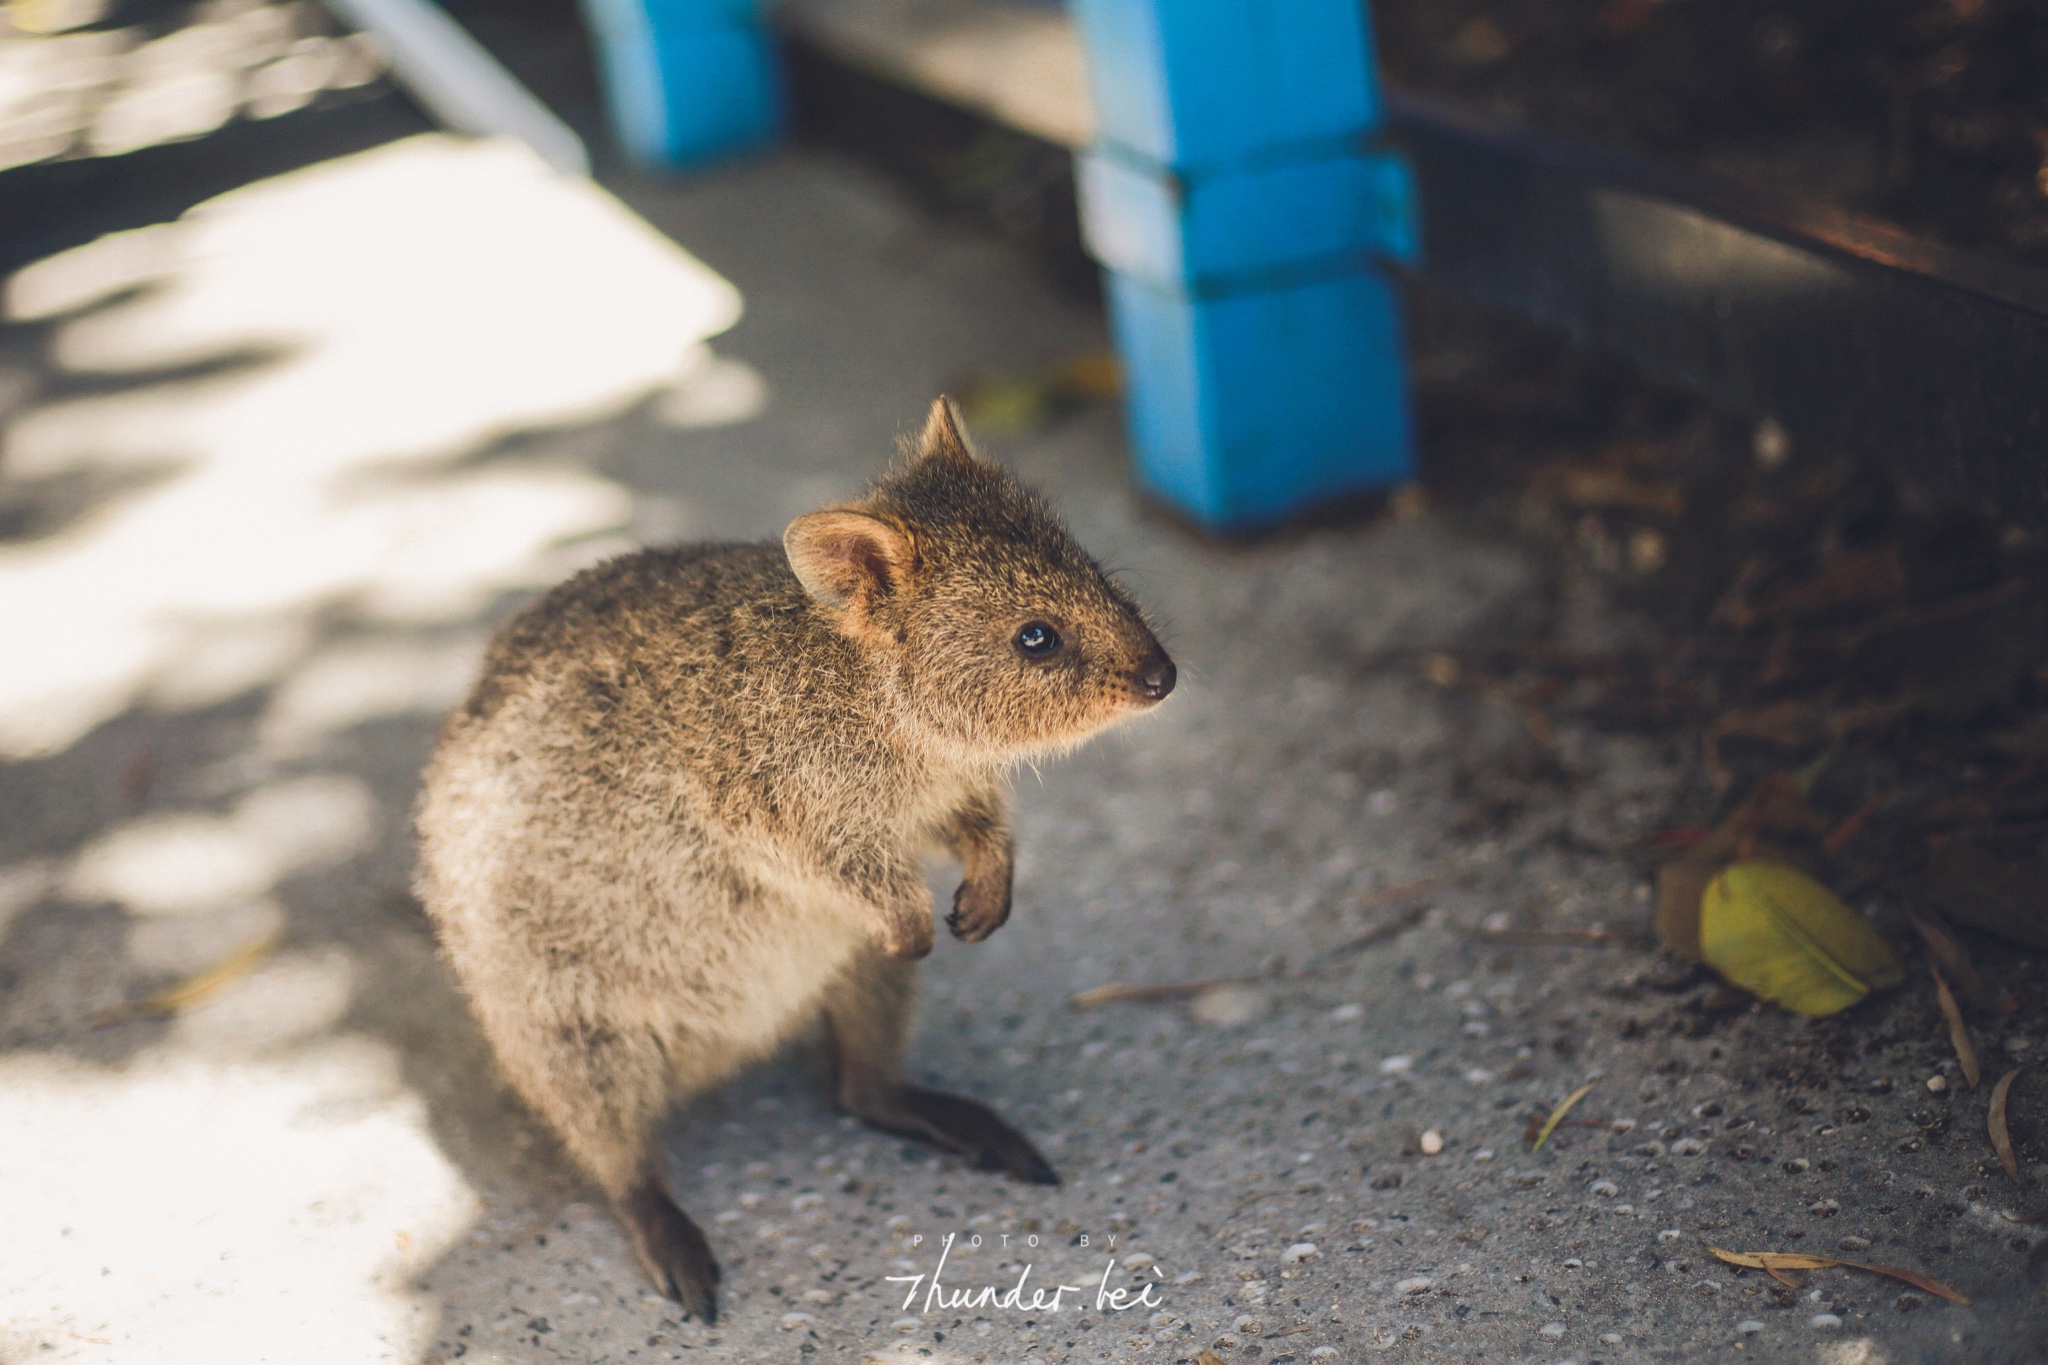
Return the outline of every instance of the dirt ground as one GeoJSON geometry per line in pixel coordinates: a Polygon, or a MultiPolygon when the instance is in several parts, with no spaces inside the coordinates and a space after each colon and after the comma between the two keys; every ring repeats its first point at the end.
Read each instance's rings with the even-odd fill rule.
{"type": "Polygon", "coordinates": [[[1620,148],[1776,198],[1810,199],[1887,219],[1957,246],[1978,247],[2034,264],[2048,264],[2048,98],[2038,74],[2048,60],[2048,8],[2033,0],[1593,0],[1565,5],[1534,0],[1375,0],[1371,6],[1387,77],[1402,86],[1443,96],[1555,134],[1620,148]]]}

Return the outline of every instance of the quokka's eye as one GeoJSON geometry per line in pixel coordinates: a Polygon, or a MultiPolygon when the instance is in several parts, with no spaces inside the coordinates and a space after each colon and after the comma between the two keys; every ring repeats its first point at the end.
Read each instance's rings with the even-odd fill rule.
{"type": "Polygon", "coordinates": [[[1062,645],[1062,639],[1057,630],[1047,623],[1034,621],[1026,624],[1017,631],[1014,642],[1019,652],[1030,658],[1046,658],[1056,653],[1062,645]]]}

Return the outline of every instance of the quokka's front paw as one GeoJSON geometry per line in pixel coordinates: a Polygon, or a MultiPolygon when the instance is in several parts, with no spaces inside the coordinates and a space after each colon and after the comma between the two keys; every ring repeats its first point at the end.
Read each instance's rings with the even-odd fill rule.
{"type": "Polygon", "coordinates": [[[948,926],[954,936],[964,942],[979,943],[987,938],[1007,921],[1011,907],[1011,890],[1006,878],[999,882],[992,880],[964,880],[955,891],[953,908],[947,919],[948,926]]]}

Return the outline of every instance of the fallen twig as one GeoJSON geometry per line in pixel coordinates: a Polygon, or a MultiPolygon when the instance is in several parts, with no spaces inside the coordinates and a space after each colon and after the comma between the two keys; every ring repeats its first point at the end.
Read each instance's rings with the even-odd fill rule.
{"type": "Polygon", "coordinates": [[[1331,949],[1327,956],[1333,959],[1341,957],[1394,937],[1418,924],[1428,911],[1428,905],[1417,905],[1366,930],[1331,949]]]}
{"type": "Polygon", "coordinates": [[[1150,984],[1109,983],[1077,993],[1068,1000],[1071,1007],[1086,1009],[1108,1004],[1180,998],[1199,994],[1213,987],[1250,984],[1272,979],[1274,972],[1150,984]]]}
{"type": "MultiPolygon", "coordinates": [[[[1162,983],[1139,984],[1114,982],[1077,993],[1068,999],[1071,1007],[1085,1009],[1111,1004],[1173,999],[1197,995],[1213,987],[1258,984],[1287,974],[1279,967],[1260,973],[1162,983]]],[[[1317,965],[1302,968],[1293,974],[1300,977],[1316,976],[1335,969],[1335,959],[1391,937],[1417,924],[1429,908],[1424,904],[1410,909],[1332,948],[1317,965]]],[[[1356,904],[1369,909],[1427,893],[1453,883],[1450,875],[1436,875],[1369,893],[1356,904]]]]}
{"type": "Polygon", "coordinates": [[[174,1015],[197,1006],[252,969],[275,949],[281,939],[273,936],[246,945],[205,971],[138,1001],[125,1003],[100,1011],[92,1017],[92,1027],[99,1028],[135,1019],[174,1015]]]}

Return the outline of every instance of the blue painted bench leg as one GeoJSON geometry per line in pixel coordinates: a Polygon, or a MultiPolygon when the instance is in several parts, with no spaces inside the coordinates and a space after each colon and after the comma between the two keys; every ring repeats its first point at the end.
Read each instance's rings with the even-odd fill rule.
{"type": "Polygon", "coordinates": [[[783,90],[772,47],[755,0],[582,0],[583,11],[595,42],[612,124],[628,153],[643,163],[683,170],[763,145],[778,135],[784,120],[783,90]]]}
{"type": "Polygon", "coordinates": [[[1083,227],[1091,251],[1104,267],[1117,343],[1125,364],[1129,423],[1139,476],[1153,491],[1212,530],[1243,531],[1269,526],[1318,503],[1408,481],[1413,465],[1400,303],[1386,264],[1414,260],[1418,241],[1411,176],[1401,158],[1377,144],[1381,113],[1361,0],[1071,0],[1091,67],[1099,124],[1097,142],[1078,163],[1083,227]]]}

